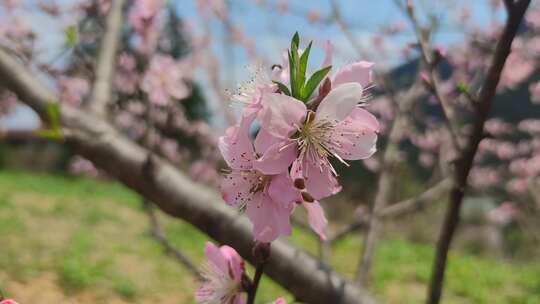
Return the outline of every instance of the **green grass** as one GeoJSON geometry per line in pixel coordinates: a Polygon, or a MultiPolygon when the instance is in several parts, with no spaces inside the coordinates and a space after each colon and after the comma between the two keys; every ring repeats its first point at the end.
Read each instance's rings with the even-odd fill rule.
{"type": "MultiPolygon", "coordinates": [[[[162,248],[148,237],[148,221],[141,210],[138,196],[115,182],[57,176],[10,172],[0,172],[0,290],[24,303],[193,303],[193,293],[199,284],[188,271],[164,254],[162,248]]],[[[495,259],[452,252],[446,278],[445,303],[540,303],[540,261],[518,264],[495,259]]],[[[429,278],[433,254],[432,246],[414,243],[397,238],[383,239],[377,249],[373,271],[375,276],[370,289],[383,303],[422,303],[425,293],[425,286],[429,278]]],[[[167,236],[185,253],[198,263],[203,262],[203,247],[208,238],[186,223],[160,214],[167,236]]],[[[361,246],[359,238],[350,236],[335,245],[331,262],[336,269],[347,277],[353,276],[361,246]]],[[[257,303],[267,303],[280,296],[293,300],[282,288],[266,278],[262,281],[257,303]]],[[[317,243],[310,234],[295,228],[291,240],[313,254],[317,254],[317,243]]]]}

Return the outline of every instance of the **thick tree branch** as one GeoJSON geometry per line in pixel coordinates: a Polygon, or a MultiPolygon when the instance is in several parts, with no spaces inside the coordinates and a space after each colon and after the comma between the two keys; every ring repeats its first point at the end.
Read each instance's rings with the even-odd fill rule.
{"type": "MultiPolygon", "coordinates": [[[[253,235],[248,220],[223,203],[218,193],[209,188],[193,182],[169,163],[157,157],[148,158],[149,152],[122,135],[107,122],[97,116],[63,104],[61,108],[61,123],[75,132],[66,140],[77,152],[100,168],[152,202],[169,215],[185,220],[219,242],[232,246],[249,261],[253,262],[251,251],[253,244],[253,235]]],[[[355,303],[374,303],[374,299],[362,289],[351,284],[336,273],[300,249],[282,240],[272,242],[272,254],[265,270],[269,276],[301,300],[308,303],[355,303]]],[[[46,105],[50,100],[56,100],[56,95],[39,84],[24,67],[11,59],[9,55],[0,50],[0,84],[5,86],[44,117],[46,105]]]]}
{"type": "Polygon", "coordinates": [[[116,0],[111,2],[111,6],[107,17],[102,40],[101,41],[98,55],[95,67],[95,77],[89,99],[85,106],[91,111],[100,116],[105,116],[107,104],[111,101],[112,88],[115,66],[115,58],[121,42],[121,38],[123,23],[123,6],[127,0],[116,0]]]}
{"type": "Polygon", "coordinates": [[[453,184],[449,199],[449,204],[437,245],[432,274],[428,291],[427,304],[435,304],[439,303],[441,297],[444,277],[449,248],[458,225],[459,221],[460,212],[467,185],[467,180],[480,142],[483,138],[484,130],[484,125],[490,113],[493,101],[503,68],[507,58],[511,51],[511,46],[526,11],[531,1],[529,0],[521,0],[514,3],[508,13],[508,17],[503,31],[495,50],[488,72],[479,96],[475,119],[473,129],[468,138],[467,143],[460,156],[456,164],[456,168],[453,178],[453,184]]]}

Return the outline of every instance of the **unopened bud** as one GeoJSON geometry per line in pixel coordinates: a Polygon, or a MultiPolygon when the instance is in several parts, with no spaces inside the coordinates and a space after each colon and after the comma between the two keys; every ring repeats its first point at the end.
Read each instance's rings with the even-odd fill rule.
{"type": "Polygon", "coordinates": [[[305,180],[302,178],[296,178],[294,181],[294,185],[297,189],[301,190],[305,189],[305,180]]]}
{"type": "Polygon", "coordinates": [[[270,243],[265,243],[257,242],[253,248],[253,249],[252,253],[255,259],[255,262],[259,264],[266,263],[270,257],[270,243]]]}
{"type": "Polygon", "coordinates": [[[321,99],[325,97],[326,97],[331,90],[332,85],[329,77],[326,77],[323,82],[321,86],[320,84],[319,91],[319,95],[321,99]]]}
{"type": "Polygon", "coordinates": [[[314,199],[312,195],[305,191],[303,191],[302,190],[301,195],[304,201],[310,203],[314,202],[314,199]]]}

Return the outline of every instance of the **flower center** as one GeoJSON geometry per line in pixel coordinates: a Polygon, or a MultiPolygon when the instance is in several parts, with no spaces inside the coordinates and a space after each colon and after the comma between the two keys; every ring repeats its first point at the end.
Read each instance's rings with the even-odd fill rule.
{"type": "Polygon", "coordinates": [[[303,126],[298,129],[296,140],[298,144],[300,152],[300,157],[302,157],[307,151],[309,149],[316,153],[319,158],[328,158],[332,153],[330,149],[331,142],[330,133],[334,126],[330,121],[324,120],[315,121],[315,112],[309,111],[307,115],[306,121],[303,126]]]}

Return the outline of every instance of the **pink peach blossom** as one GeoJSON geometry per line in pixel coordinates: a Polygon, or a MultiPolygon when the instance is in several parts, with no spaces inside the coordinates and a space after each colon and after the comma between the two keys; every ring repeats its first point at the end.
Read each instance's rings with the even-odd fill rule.
{"type": "Polygon", "coordinates": [[[245,299],[241,293],[243,288],[241,284],[242,278],[245,272],[245,267],[244,262],[240,255],[231,247],[225,245],[218,247],[207,241],[205,250],[205,254],[208,261],[204,268],[202,273],[204,280],[203,286],[196,291],[196,299],[198,303],[209,304],[241,304],[245,303],[245,299]]]}
{"type": "Polygon", "coordinates": [[[317,200],[327,197],[341,190],[334,176],[337,174],[329,162],[329,157],[334,157],[346,164],[345,160],[355,160],[369,158],[376,150],[375,145],[379,128],[378,122],[374,116],[365,110],[357,107],[357,102],[361,99],[363,90],[361,84],[349,82],[336,87],[323,99],[316,112],[308,111],[305,105],[301,102],[288,96],[280,94],[266,94],[259,114],[262,130],[256,140],[263,146],[264,152],[260,158],[255,161],[255,168],[266,174],[274,174],[287,169],[292,163],[291,176],[305,180],[307,191],[317,200]]]}
{"type": "Polygon", "coordinates": [[[274,240],[280,235],[287,235],[291,234],[290,217],[295,201],[299,200],[299,195],[286,171],[280,171],[269,174],[264,174],[254,168],[255,150],[249,138],[249,129],[256,115],[252,113],[248,116],[243,117],[239,125],[230,127],[219,141],[219,148],[226,162],[232,170],[224,179],[221,186],[223,198],[228,204],[245,210],[253,225],[255,239],[262,242],[270,242],[274,240]]]}

